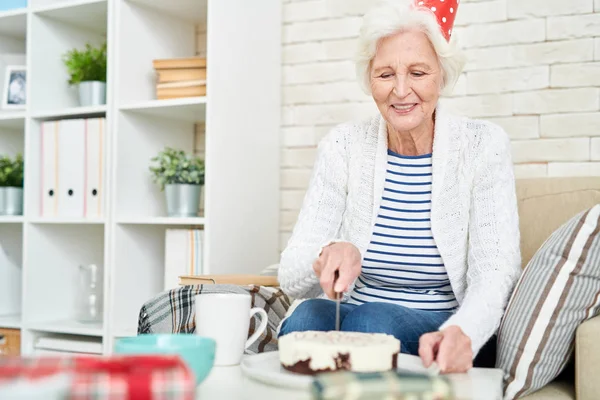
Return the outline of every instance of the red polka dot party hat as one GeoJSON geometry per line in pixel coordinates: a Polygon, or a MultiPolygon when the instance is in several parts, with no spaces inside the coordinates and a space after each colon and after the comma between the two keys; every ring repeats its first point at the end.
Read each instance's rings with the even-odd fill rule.
{"type": "Polygon", "coordinates": [[[449,41],[450,39],[455,19],[457,10],[460,0],[415,0],[415,5],[419,7],[428,8],[435,14],[442,33],[446,40],[449,41]]]}

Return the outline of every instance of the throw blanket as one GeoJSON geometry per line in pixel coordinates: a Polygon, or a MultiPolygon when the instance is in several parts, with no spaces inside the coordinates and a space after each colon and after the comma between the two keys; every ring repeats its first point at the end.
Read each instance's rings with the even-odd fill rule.
{"type": "MultiPolygon", "coordinates": [[[[260,337],[246,350],[246,354],[254,354],[277,350],[277,329],[290,307],[290,299],[278,288],[251,285],[245,286],[218,284],[183,286],[162,292],[144,304],[140,310],[138,322],[138,334],[165,333],[195,333],[195,296],[207,293],[250,293],[252,300],[252,307],[261,307],[267,312],[268,318],[267,328],[260,337]]],[[[260,321],[256,315],[251,319],[248,336],[253,334],[260,321]]]]}

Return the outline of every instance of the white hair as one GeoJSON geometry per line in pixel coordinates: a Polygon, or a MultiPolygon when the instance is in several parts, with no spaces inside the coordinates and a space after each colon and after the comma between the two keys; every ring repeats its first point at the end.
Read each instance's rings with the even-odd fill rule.
{"type": "Polygon", "coordinates": [[[365,93],[371,94],[370,79],[371,63],[377,51],[377,47],[381,39],[385,38],[406,30],[416,29],[425,33],[432,45],[437,55],[442,73],[441,94],[449,94],[452,90],[462,71],[465,61],[464,57],[452,35],[449,43],[443,36],[435,16],[430,10],[420,7],[413,7],[413,0],[384,0],[377,6],[365,14],[360,32],[356,60],[356,69],[358,81],[365,93]]]}

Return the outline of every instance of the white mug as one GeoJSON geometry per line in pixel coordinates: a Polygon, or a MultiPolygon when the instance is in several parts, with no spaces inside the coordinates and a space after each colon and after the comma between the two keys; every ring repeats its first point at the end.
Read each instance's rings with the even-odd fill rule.
{"type": "Polygon", "coordinates": [[[227,293],[208,293],[195,296],[195,314],[196,334],[202,336],[213,338],[216,342],[216,348],[214,366],[222,366],[239,365],[245,349],[257,340],[267,327],[268,317],[264,309],[256,307],[251,309],[251,296],[247,294],[227,293]],[[261,323],[252,335],[248,338],[250,319],[256,314],[260,314],[261,323]]]}

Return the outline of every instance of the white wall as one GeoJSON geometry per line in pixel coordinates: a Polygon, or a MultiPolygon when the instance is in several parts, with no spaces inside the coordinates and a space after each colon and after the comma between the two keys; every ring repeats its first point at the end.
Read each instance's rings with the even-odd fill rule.
{"type": "MultiPolygon", "coordinates": [[[[502,125],[512,137],[515,168],[518,177],[600,175],[600,0],[562,0],[461,0],[454,32],[467,54],[468,62],[451,98],[444,99],[453,110],[468,116],[489,119],[502,125]]],[[[284,247],[295,222],[307,185],[315,155],[315,145],[331,127],[347,120],[367,116],[376,111],[372,99],[363,95],[356,83],[352,56],[361,18],[373,0],[284,0],[283,51],[283,80],[281,194],[281,247],[284,247]]]]}

